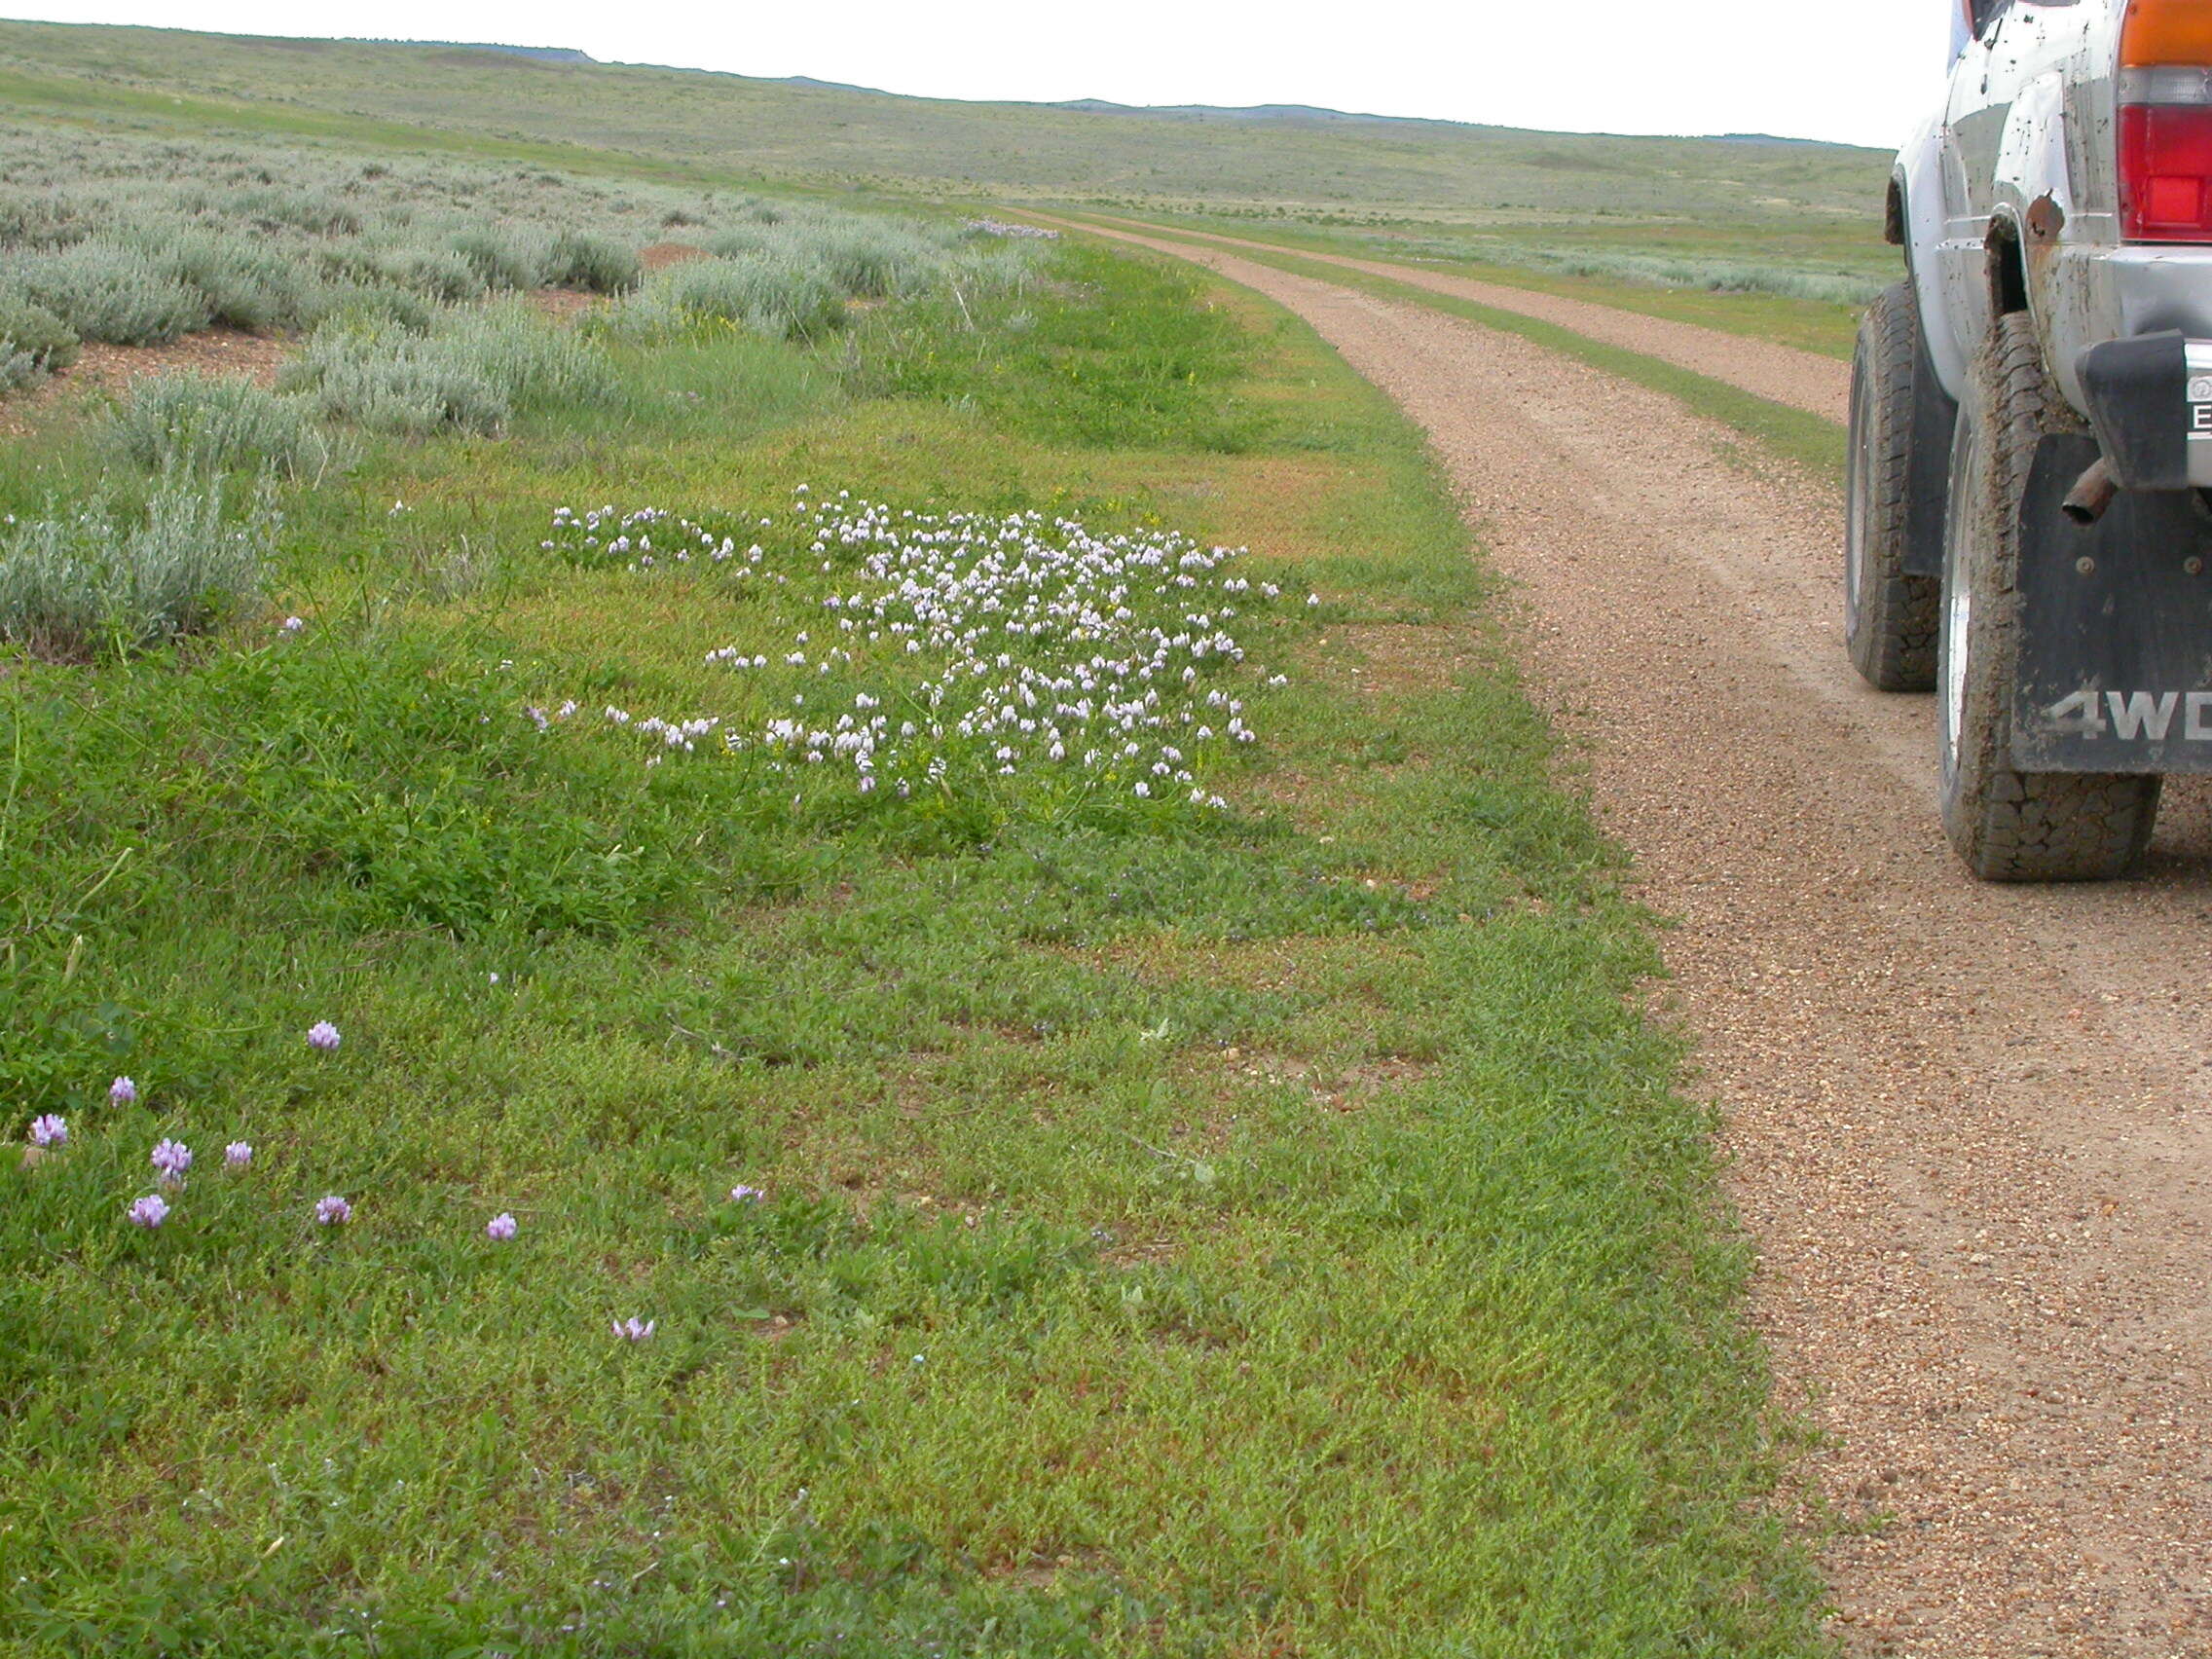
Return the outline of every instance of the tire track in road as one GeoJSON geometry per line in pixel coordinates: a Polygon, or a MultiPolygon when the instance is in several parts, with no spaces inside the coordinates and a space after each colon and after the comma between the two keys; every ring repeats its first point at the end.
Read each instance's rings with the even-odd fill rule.
{"type": "MultiPolygon", "coordinates": [[[[1171,239],[1334,266],[1390,279],[1556,324],[1583,336],[1646,355],[1727,383],[1751,393],[1841,424],[1848,418],[1849,363],[1798,348],[1562,295],[1468,277],[1423,265],[1364,259],[1257,241],[1175,226],[1171,239]]],[[[1147,235],[1166,228],[1097,215],[1124,234],[1147,235]]],[[[1053,219],[1064,227],[1096,230],[1096,225],[1053,219]]],[[[1158,244],[1179,252],[1171,240],[1158,244]]]]}
{"type": "Polygon", "coordinates": [[[1114,234],[1210,268],[1303,315],[1428,430],[1496,565],[1519,584],[1528,679],[1589,758],[1594,798],[1608,830],[1635,852],[1640,897],[1673,918],[1663,1005],[1695,1035],[1701,1085],[1721,1102],[1731,1192],[1760,1255],[1752,1311],[1774,1353],[1780,1398],[1825,1431],[1811,1472],[1846,1528],[1824,1547],[1841,1633],[1854,1652],[1950,1659],[2212,1654],[2212,818],[2200,790],[2178,790],[2143,882],[2044,891],[1975,885],[1950,856],[1935,820],[1929,700],[1876,695],[1848,669],[1836,614],[1838,506],[1831,487],[1782,466],[1754,475],[1714,459],[1732,434],[1654,393],[1514,337],[1205,248],[1114,234]]]}

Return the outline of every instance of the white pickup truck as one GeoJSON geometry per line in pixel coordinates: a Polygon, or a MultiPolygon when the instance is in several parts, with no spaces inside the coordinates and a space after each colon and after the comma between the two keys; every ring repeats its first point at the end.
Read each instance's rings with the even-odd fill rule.
{"type": "Polygon", "coordinates": [[[1899,153],[1887,201],[1888,238],[1904,248],[1907,274],[1863,317],[1854,366],[1847,487],[1846,636],[1859,671],[1883,690],[1938,690],[1941,816],[1950,839],[1973,872],[1993,880],[2096,879],[2123,874],[2137,863],[2152,833],[2163,774],[2212,771],[2212,0],[1954,0],[1962,12],[1946,104],[1899,153]]]}

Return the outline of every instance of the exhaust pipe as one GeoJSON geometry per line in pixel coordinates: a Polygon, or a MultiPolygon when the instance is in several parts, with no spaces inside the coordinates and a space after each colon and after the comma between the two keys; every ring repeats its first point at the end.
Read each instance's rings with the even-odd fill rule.
{"type": "Polygon", "coordinates": [[[2081,526],[2093,525],[2101,518],[2119,492],[2120,486],[2104,458],[2100,458],[2084,470],[2061,502],[2061,510],[2070,521],[2081,526]]]}

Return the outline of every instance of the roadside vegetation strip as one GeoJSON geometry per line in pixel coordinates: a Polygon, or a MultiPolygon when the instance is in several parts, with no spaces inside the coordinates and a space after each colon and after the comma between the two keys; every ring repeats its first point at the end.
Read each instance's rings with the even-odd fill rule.
{"type": "MultiPolygon", "coordinates": [[[[1818,1587],[1768,1504],[1780,1460],[1739,1304],[1746,1260],[1716,1208],[1705,1114],[1674,1090],[1675,1048],[1634,1011],[1656,953],[1483,619],[1485,581],[1419,435],[1301,324],[1172,264],[1068,242],[1038,283],[917,288],[826,344],[701,322],[605,344],[606,393],[584,403],[522,390],[502,432],[361,430],[348,480],[276,479],[252,570],[174,630],[10,662],[0,694],[0,895],[7,918],[0,1091],[38,1144],[0,1172],[0,1647],[29,1655],[98,1641],[186,1653],[460,1650],[1111,1653],[1280,1650],[1814,1654],[1818,1587]],[[1043,726],[1088,693],[1022,673],[1116,682],[1084,718],[1141,727],[1133,773],[1051,758],[1043,726]],[[1146,723],[1231,703],[1254,741],[1190,742],[1146,723]],[[1163,743],[1227,806],[1139,794],[1163,743]],[[837,740],[939,719],[948,764],[837,740]]],[[[118,462],[91,432],[55,429],[0,465],[0,508],[29,519],[118,462]]],[[[175,470],[121,483],[113,512],[194,486],[175,470]]]]}
{"type": "MultiPolygon", "coordinates": [[[[1230,250],[1206,240],[1184,237],[1162,227],[1151,227],[1165,240],[1195,247],[1217,248],[1221,253],[1391,300],[1419,305],[1522,337],[1575,357],[1604,371],[1675,397],[1694,412],[1730,426],[1769,450],[1822,477],[1840,482],[1845,459],[1845,434],[1841,424],[1666,361],[1592,339],[1562,326],[1415,284],[1338,265],[1252,247],[1230,250]]],[[[1127,238],[1135,234],[1088,225],[1099,235],[1127,238]]]]}

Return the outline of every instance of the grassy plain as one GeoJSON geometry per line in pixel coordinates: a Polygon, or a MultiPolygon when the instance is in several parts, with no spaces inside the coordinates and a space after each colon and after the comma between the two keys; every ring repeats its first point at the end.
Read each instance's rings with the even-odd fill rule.
{"type": "MultiPolygon", "coordinates": [[[[1308,331],[1248,297],[1144,259],[1066,246],[1036,284],[913,294],[814,343],[712,326],[607,345],[614,391],[584,406],[524,405],[497,434],[361,435],[350,476],[276,487],[284,519],[265,595],[214,634],[157,651],[0,668],[0,1100],[70,1122],[67,1146],[0,1164],[0,1654],[656,1652],[1815,1654],[1818,1589],[1769,1505],[1784,1460],[1737,1304],[1746,1258],[1715,1207],[1705,1112],[1676,1089],[1674,1046],[1635,1009],[1656,955],[1496,639],[1491,586],[1418,433],[1308,331]],[[917,510],[1078,517],[1093,535],[1250,544],[1235,638],[1196,682],[1242,702],[1257,739],[1194,762],[1226,812],[973,767],[907,797],[719,744],[798,705],[851,707],[864,686],[918,713],[926,667],[888,647],[824,651],[871,551],[793,507],[797,485],[917,510]],[[583,543],[553,513],[607,504],[685,515],[786,579],[583,543]],[[163,1136],[199,1155],[159,1230],[125,1221],[163,1136]],[[692,753],[600,717],[611,708],[725,722],[692,753]],[[708,654],[735,645],[766,660],[742,677],[708,654]]],[[[0,454],[0,511],[29,516],[102,489],[101,415],[87,406],[0,454]]],[[[1178,626],[1166,586],[1131,592],[1138,620],[1178,626]]]]}
{"type": "MultiPolygon", "coordinates": [[[[977,284],[932,263],[841,326],[769,339],[749,313],[613,329],[598,303],[590,399],[524,395],[481,431],[330,428],[335,463],[276,482],[276,554],[255,596],[213,632],[156,649],[0,658],[0,1104],[69,1120],[67,1146],[0,1162],[0,1659],[73,1653],[1484,1654],[1816,1655],[1820,1590],[1775,1511],[1789,1454],[1737,1310],[1745,1260],[1714,1197],[1705,1112],[1677,1089],[1674,1044],[1636,1012],[1657,956],[1506,657],[1495,592],[1418,433],[1305,328],[1243,292],[1148,258],[1066,243],[1030,278],[977,284]],[[1206,807],[1126,769],[1061,770],[1012,720],[944,741],[945,772],[902,771],[889,714],[879,781],[766,741],[773,720],[881,707],[922,724],[958,675],[837,625],[894,589],[871,555],[937,557],[903,513],[973,513],[1025,550],[992,603],[1025,604],[1077,519],[1085,548],[1195,537],[1203,627],[1164,581],[1122,595],[1130,624],[1185,639],[1156,696],[1232,698],[1255,741],[1182,744],[1206,807]],[[124,1220],[165,1135],[198,1151],[160,1229],[124,1220]],[[593,537],[554,509],[666,512],[593,537]],[[1243,654],[1190,651],[1218,626],[1243,654]]],[[[426,166],[555,224],[568,174],[604,182],[594,224],[639,241],[679,203],[697,240],[760,186],[844,203],[1037,200],[1198,222],[1300,247],[1435,258],[1565,244],[1849,265],[1881,158],[1809,145],[1563,137],[1424,124],[1228,120],[939,103],[660,70],[540,64],[474,53],[0,23],[0,108],[97,156],[179,139],[350,167],[426,166]]],[[[104,496],[124,514],[160,491],[95,400],[58,403],[0,456],[0,511],[24,519],[104,496]]],[[[1655,385],[1816,465],[1834,443],[1818,422],[1534,322],[1330,269],[1327,276],[1478,316],[1655,385]]],[[[1493,260],[1480,273],[1811,344],[1835,333],[1841,307],[1581,276],[1493,260]]],[[[988,675],[1083,663],[1059,620],[977,658],[988,675]]]]}
{"type": "Polygon", "coordinates": [[[1312,248],[1435,262],[1479,276],[1847,354],[1855,310],[1895,272],[1878,225],[1889,158],[1872,150],[1751,138],[1634,138],[1299,114],[1177,113],[956,102],[649,67],[547,62],[475,51],[0,21],[0,108],[119,131],[210,133],[475,158],[716,190],[774,188],[852,201],[1029,202],[1162,218],[1312,248]]]}
{"type": "Polygon", "coordinates": [[[13,105],[125,103],[138,121],[219,119],[336,136],[421,131],[473,144],[558,146],[551,165],[571,166],[575,149],[611,152],[633,167],[962,199],[1034,200],[1343,218],[1414,214],[1441,225],[1576,225],[1617,227],[1642,241],[1642,226],[1672,226],[1676,235],[1735,235],[1783,225],[1850,228],[1876,214],[1888,159],[1866,149],[1771,140],[1619,137],[1534,132],[1435,122],[1175,115],[924,99],[680,70],[541,61],[471,51],[11,22],[0,24],[0,91],[13,105]]]}

